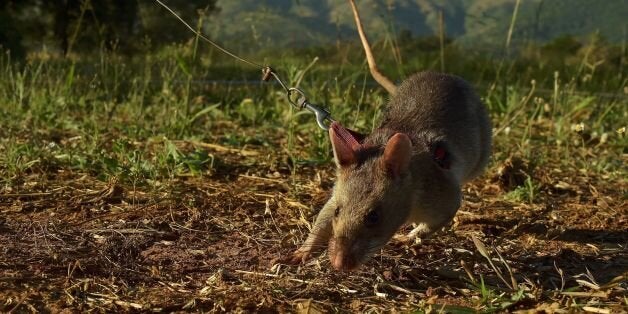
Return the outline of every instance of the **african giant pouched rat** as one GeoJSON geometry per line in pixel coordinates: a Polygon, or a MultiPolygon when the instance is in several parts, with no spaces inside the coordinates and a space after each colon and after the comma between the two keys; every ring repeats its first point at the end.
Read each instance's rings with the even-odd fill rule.
{"type": "Polygon", "coordinates": [[[380,126],[366,137],[344,128],[337,123],[332,124],[329,131],[337,168],[337,178],[332,195],[319,214],[307,240],[292,256],[292,262],[304,261],[315,251],[329,241],[329,256],[334,269],[350,270],[355,268],[369,256],[386,244],[400,227],[407,222],[417,223],[417,233],[426,234],[434,231],[451,220],[461,204],[461,185],[481,173],[488,162],[491,149],[491,125],[486,110],[467,82],[456,76],[432,72],[421,72],[410,77],[401,84],[392,98],[380,126]]]}

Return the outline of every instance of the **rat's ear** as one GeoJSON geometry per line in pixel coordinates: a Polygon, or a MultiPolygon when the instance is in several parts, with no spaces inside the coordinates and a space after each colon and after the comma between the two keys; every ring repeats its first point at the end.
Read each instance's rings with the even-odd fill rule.
{"type": "Polygon", "coordinates": [[[356,152],[361,147],[360,142],[365,136],[361,134],[343,127],[337,122],[333,122],[330,126],[329,133],[334,154],[334,158],[338,166],[341,167],[347,166],[357,162],[357,157],[356,152]]]}
{"type": "Polygon", "coordinates": [[[396,133],[387,142],[381,161],[384,168],[389,176],[393,178],[397,178],[404,174],[408,171],[411,156],[412,144],[411,140],[406,134],[400,133],[396,133]]]}
{"type": "Polygon", "coordinates": [[[363,141],[366,137],[366,135],[350,129],[344,128],[344,130],[348,132],[354,140],[358,142],[359,144],[363,142],[363,141]]]}

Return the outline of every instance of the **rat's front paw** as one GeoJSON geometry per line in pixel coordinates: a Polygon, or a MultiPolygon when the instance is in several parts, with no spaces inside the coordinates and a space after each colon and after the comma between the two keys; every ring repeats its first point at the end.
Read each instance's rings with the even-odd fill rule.
{"type": "Polygon", "coordinates": [[[416,225],[418,224],[413,224],[413,229],[409,232],[405,234],[397,234],[392,238],[399,242],[407,245],[420,244],[422,243],[422,238],[426,236],[430,233],[426,226],[422,224],[416,225]]]}
{"type": "Polygon", "coordinates": [[[289,255],[279,259],[279,263],[290,265],[296,265],[304,263],[309,259],[310,255],[310,251],[308,250],[303,250],[299,249],[293,253],[289,255]]]}

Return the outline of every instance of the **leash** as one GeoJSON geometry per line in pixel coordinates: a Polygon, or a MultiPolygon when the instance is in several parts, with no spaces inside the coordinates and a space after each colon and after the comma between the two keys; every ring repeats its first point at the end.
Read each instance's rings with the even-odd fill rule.
{"type": "Polygon", "coordinates": [[[258,68],[262,71],[262,76],[261,80],[267,82],[271,79],[273,79],[282,87],[285,92],[286,97],[289,103],[298,110],[307,110],[311,112],[315,115],[316,121],[319,127],[324,130],[328,130],[331,123],[335,122],[329,111],[317,105],[311,103],[304,92],[300,89],[296,87],[288,87],[280,78],[276,71],[269,66],[245,59],[214,42],[192,27],[181,17],[160,0],[154,0],[167,10],[174,16],[193,33],[225,54],[245,64],[258,68]]]}

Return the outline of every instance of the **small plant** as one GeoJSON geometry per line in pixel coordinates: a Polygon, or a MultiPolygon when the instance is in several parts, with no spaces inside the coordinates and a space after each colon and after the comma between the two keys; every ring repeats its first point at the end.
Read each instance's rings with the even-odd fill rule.
{"type": "Polygon", "coordinates": [[[214,156],[209,154],[205,151],[197,150],[191,153],[186,153],[182,152],[170,141],[166,140],[165,145],[166,164],[168,165],[169,171],[174,176],[190,174],[193,175],[202,175],[206,170],[214,168],[214,156]]]}
{"type": "Polygon", "coordinates": [[[526,174],[526,178],[523,185],[517,187],[512,191],[505,195],[505,198],[515,202],[525,202],[529,204],[533,204],[538,192],[538,186],[534,182],[530,176],[526,174]]]}
{"type": "Polygon", "coordinates": [[[485,283],[484,276],[480,275],[479,283],[467,269],[467,272],[470,277],[473,286],[480,294],[479,307],[481,307],[483,312],[499,312],[507,310],[521,301],[530,297],[526,292],[528,290],[523,284],[519,284],[509,264],[499,251],[493,246],[493,251],[497,256],[497,258],[492,258],[484,243],[474,236],[471,237],[478,251],[488,262],[490,266],[506,288],[490,287],[485,283]],[[501,267],[495,264],[494,260],[500,263],[501,267]],[[505,269],[505,274],[502,269],[505,269]]]}
{"type": "Polygon", "coordinates": [[[37,165],[42,162],[42,151],[39,150],[37,146],[31,143],[18,144],[9,142],[3,155],[0,158],[0,172],[2,172],[5,179],[9,180],[17,178],[37,165]]]}

